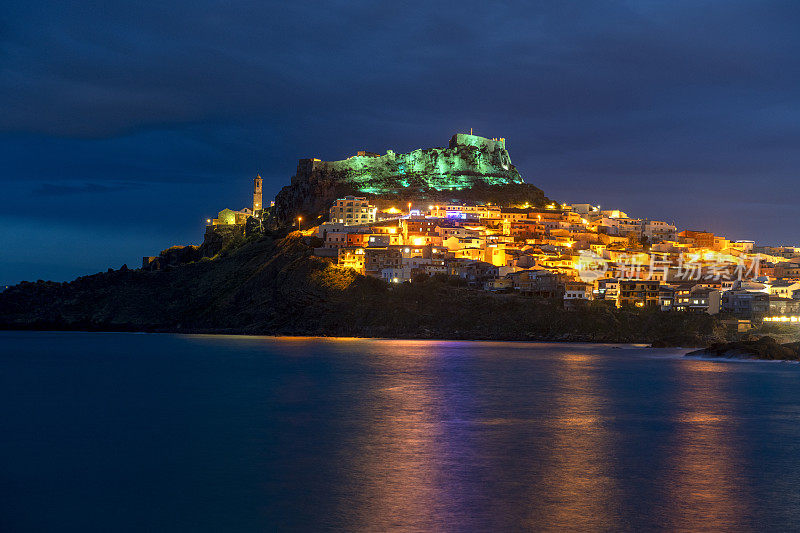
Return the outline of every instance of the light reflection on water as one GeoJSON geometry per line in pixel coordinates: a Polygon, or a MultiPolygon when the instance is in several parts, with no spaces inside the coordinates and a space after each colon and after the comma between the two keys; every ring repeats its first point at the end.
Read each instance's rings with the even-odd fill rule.
{"type": "Polygon", "coordinates": [[[619,525],[615,513],[619,496],[616,492],[616,482],[605,469],[613,458],[613,446],[612,437],[604,426],[602,408],[604,391],[596,379],[592,356],[584,353],[565,352],[560,357],[551,405],[551,420],[544,425],[549,428],[548,442],[544,447],[547,452],[545,466],[531,496],[535,503],[531,517],[526,521],[526,525],[537,530],[563,530],[571,528],[582,530],[609,530],[619,525]]]}
{"type": "Polygon", "coordinates": [[[0,516],[21,529],[207,530],[488,531],[791,530],[800,520],[800,400],[799,366],[689,360],[647,348],[590,345],[193,336],[5,333],[0,340],[27,357],[0,355],[0,423],[6,430],[0,449],[9,466],[2,475],[16,489],[0,501],[0,516]],[[28,499],[37,489],[54,495],[45,512],[28,499]],[[137,518],[120,525],[119,513],[137,518]],[[96,512],[80,513],[89,504],[96,512]]]}
{"type": "Polygon", "coordinates": [[[676,396],[679,406],[675,418],[677,425],[671,440],[671,451],[664,473],[670,481],[666,498],[668,527],[674,530],[733,530],[744,525],[750,511],[747,507],[750,502],[746,495],[747,482],[745,478],[747,465],[742,461],[740,443],[736,442],[737,426],[741,423],[737,415],[736,397],[729,388],[730,373],[738,367],[726,363],[693,360],[692,364],[680,365],[676,368],[675,383],[679,386],[676,396]]]}
{"type": "Polygon", "coordinates": [[[427,353],[405,343],[396,343],[382,347],[380,369],[376,374],[372,389],[364,398],[362,415],[369,421],[370,430],[354,434],[348,440],[343,455],[349,464],[347,484],[359,487],[355,493],[348,493],[343,504],[344,521],[350,529],[366,531],[384,531],[409,522],[421,529],[430,530],[446,517],[447,487],[440,484],[441,470],[445,459],[440,443],[448,437],[442,422],[437,416],[439,396],[434,392],[433,359],[427,353]]]}

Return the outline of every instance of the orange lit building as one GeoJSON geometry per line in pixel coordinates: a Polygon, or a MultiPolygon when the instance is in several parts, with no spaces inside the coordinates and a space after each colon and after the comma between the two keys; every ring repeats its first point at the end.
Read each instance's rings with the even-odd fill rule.
{"type": "Polygon", "coordinates": [[[659,304],[659,297],[660,283],[656,281],[632,280],[619,280],[619,294],[618,299],[620,307],[628,305],[639,307],[657,307],[659,304]]]}
{"type": "Polygon", "coordinates": [[[715,249],[715,237],[713,233],[700,231],[684,230],[677,234],[681,241],[692,245],[697,248],[711,249],[715,249]]]}

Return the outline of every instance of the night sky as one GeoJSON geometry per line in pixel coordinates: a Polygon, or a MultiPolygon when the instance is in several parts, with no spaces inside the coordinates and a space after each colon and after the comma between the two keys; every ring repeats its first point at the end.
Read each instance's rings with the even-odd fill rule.
{"type": "Polygon", "coordinates": [[[506,138],[511,157],[524,178],[560,202],[588,202],[735,238],[774,244],[800,243],[800,185],[797,178],[800,150],[800,2],[679,1],[425,2],[202,2],[111,2],[4,0],[0,9],[0,171],[3,203],[0,213],[0,284],[40,278],[62,280],[127,264],[131,266],[173,244],[200,243],[206,219],[225,207],[238,208],[251,204],[251,176],[263,174],[266,201],[288,182],[300,157],[341,159],[363,149],[380,152],[446,145],[452,133],[473,130],[479,135],[506,138]]]}

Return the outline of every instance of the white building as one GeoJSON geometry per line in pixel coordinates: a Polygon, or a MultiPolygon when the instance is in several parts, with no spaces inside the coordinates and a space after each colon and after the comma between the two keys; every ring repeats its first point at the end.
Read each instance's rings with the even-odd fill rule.
{"type": "Polygon", "coordinates": [[[800,282],[779,280],[773,283],[768,289],[770,294],[777,297],[788,298],[793,298],[794,292],[800,290],[800,282]]]}
{"type": "Polygon", "coordinates": [[[381,278],[388,283],[402,283],[411,281],[411,268],[407,266],[403,266],[401,267],[389,267],[381,270],[381,278]]]}
{"type": "Polygon", "coordinates": [[[730,243],[730,247],[745,253],[752,253],[756,242],[749,240],[738,240],[730,243]]]}
{"type": "Polygon", "coordinates": [[[671,240],[675,239],[677,230],[676,226],[660,221],[646,220],[644,224],[644,234],[652,240],[657,240],[661,241],[666,240],[671,240]]]}
{"type": "Polygon", "coordinates": [[[593,285],[588,283],[580,282],[570,281],[565,283],[565,290],[563,298],[565,300],[587,300],[592,299],[592,293],[593,285]]]}
{"type": "Polygon", "coordinates": [[[371,206],[365,197],[346,196],[345,198],[337,199],[329,211],[329,218],[330,222],[336,222],[349,225],[374,223],[376,220],[377,207],[371,206]]]}

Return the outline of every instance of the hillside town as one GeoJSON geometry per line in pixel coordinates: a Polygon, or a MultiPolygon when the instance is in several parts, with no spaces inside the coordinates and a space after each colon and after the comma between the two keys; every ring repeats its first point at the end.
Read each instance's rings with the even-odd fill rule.
{"type": "MultiPolygon", "coordinates": [[[[347,196],[336,200],[330,207],[327,221],[319,223],[296,218],[295,231],[318,237],[323,244],[313,252],[343,268],[393,284],[411,283],[425,276],[449,276],[472,288],[499,293],[506,292],[559,301],[566,307],[578,307],[596,299],[618,307],[631,306],[696,313],[727,314],[746,326],[761,321],[800,323],[800,246],[759,246],[751,240],[732,240],[706,231],[680,230],[670,222],[633,217],[622,211],[589,204],[551,204],[540,207],[529,206],[469,205],[460,203],[417,205],[411,203],[380,209],[365,197],[347,196]]],[[[209,222],[208,230],[245,224],[248,218],[263,212],[261,178],[254,179],[253,207],[237,211],[226,209],[209,222]]]]}

